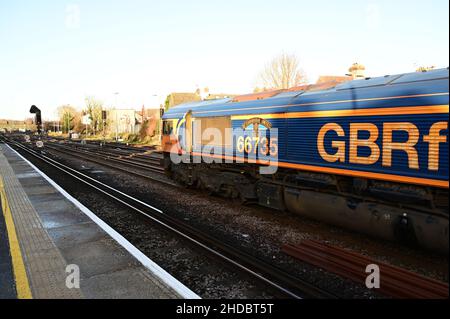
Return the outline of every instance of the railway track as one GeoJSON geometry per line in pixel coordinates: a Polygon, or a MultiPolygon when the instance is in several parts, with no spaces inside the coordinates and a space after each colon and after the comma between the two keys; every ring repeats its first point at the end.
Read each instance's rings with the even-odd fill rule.
{"type": "MultiPolygon", "coordinates": [[[[100,154],[107,156],[121,158],[127,158],[132,159],[137,162],[148,163],[152,163],[159,166],[159,161],[163,158],[161,153],[156,151],[151,151],[149,150],[144,152],[140,151],[124,150],[120,148],[105,147],[104,145],[100,146],[100,145],[95,146],[88,144],[68,143],[67,145],[72,146],[78,149],[81,149],[89,151],[92,150],[100,154]]],[[[54,145],[63,145],[60,143],[54,143],[51,141],[47,141],[54,145]]]]}
{"type": "Polygon", "coordinates": [[[67,140],[66,138],[60,137],[47,137],[47,140],[56,140],[65,142],[69,142],[72,144],[78,144],[82,145],[82,141],[84,141],[84,145],[101,146],[106,148],[110,148],[123,150],[125,151],[136,152],[155,151],[155,148],[152,146],[139,146],[141,147],[126,145],[124,143],[114,142],[110,142],[94,140],[67,140]]]}
{"type": "Polygon", "coordinates": [[[108,144],[98,143],[89,143],[85,141],[76,142],[69,140],[63,140],[59,139],[47,138],[46,143],[71,146],[82,149],[91,150],[96,150],[106,155],[113,156],[120,156],[133,158],[137,158],[150,161],[154,160],[158,160],[163,158],[161,151],[148,147],[139,147],[117,146],[108,144]]]}
{"type": "Polygon", "coordinates": [[[44,150],[59,153],[95,163],[131,174],[135,176],[163,183],[172,186],[177,186],[179,185],[165,177],[164,170],[160,165],[158,157],[153,157],[153,161],[147,161],[149,160],[139,158],[137,161],[135,157],[131,159],[123,158],[113,152],[98,152],[97,147],[89,150],[77,145],[73,146],[60,145],[59,143],[45,142],[44,150]]]}
{"type": "Polygon", "coordinates": [[[60,163],[49,157],[19,143],[8,140],[4,142],[61,172],[76,182],[88,186],[94,190],[103,194],[115,201],[126,206],[136,213],[144,217],[150,222],[155,223],[161,226],[165,229],[186,240],[193,245],[213,256],[234,267],[257,280],[277,290],[282,294],[290,298],[337,298],[336,295],[313,285],[306,281],[300,279],[264,261],[223,242],[195,228],[176,218],[164,213],[163,211],[125,193],[80,172],[66,165],[60,163]]]}
{"type": "Polygon", "coordinates": [[[155,158],[151,160],[141,159],[135,160],[134,157],[126,157],[109,152],[102,151],[97,149],[93,151],[78,147],[69,147],[58,144],[52,143],[46,143],[45,147],[55,150],[64,150],[70,152],[76,151],[77,153],[86,155],[90,157],[92,156],[99,159],[116,163],[122,164],[143,170],[148,170],[160,173],[164,173],[164,169],[160,166],[159,159],[155,158]]]}

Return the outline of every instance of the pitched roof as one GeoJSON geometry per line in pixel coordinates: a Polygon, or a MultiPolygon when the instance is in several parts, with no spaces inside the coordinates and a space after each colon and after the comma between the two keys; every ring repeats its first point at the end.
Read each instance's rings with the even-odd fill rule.
{"type": "Polygon", "coordinates": [[[200,96],[195,93],[172,93],[168,96],[170,96],[170,107],[188,102],[196,101],[200,101],[201,100],[200,96]]]}
{"type": "Polygon", "coordinates": [[[350,76],[319,76],[319,79],[317,80],[316,84],[320,84],[328,82],[335,82],[339,84],[342,83],[352,80],[352,77],[350,76]]]}

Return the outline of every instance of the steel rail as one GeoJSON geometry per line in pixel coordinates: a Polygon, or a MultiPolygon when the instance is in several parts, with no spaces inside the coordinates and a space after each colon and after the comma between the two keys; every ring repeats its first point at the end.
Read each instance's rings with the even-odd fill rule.
{"type": "MultiPolygon", "coordinates": [[[[152,151],[158,152],[152,147],[150,146],[135,147],[135,146],[126,145],[122,143],[110,142],[105,142],[97,140],[84,140],[86,143],[86,145],[98,145],[102,144],[103,147],[114,148],[114,149],[118,148],[124,150],[141,152],[152,151]]],[[[69,140],[65,138],[61,137],[55,137],[47,137],[48,139],[52,139],[81,145],[81,140],[69,140]]]]}
{"type": "Polygon", "coordinates": [[[118,202],[128,207],[168,230],[173,232],[197,246],[207,251],[213,255],[227,262],[248,274],[276,289],[290,297],[299,299],[304,298],[337,298],[336,295],[315,286],[310,283],[296,277],[266,262],[236,248],[200,231],[185,223],[144,202],[93,178],[37,152],[16,142],[7,141],[8,144],[12,144],[40,160],[104,194],[118,202]]]}
{"type": "MultiPolygon", "coordinates": [[[[62,147],[56,147],[45,144],[47,148],[52,150],[73,156],[78,157],[85,160],[93,162],[123,171],[132,173],[141,177],[149,178],[150,179],[154,179],[152,176],[138,173],[130,170],[130,166],[128,163],[121,161],[114,161],[113,159],[106,157],[100,155],[92,152],[87,152],[77,149],[62,147]],[[125,167],[121,167],[110,163],[114,162],[120,165],[128,165],[125,167]],[[94,159],[94,157],[98,159],[94,159]]],[[[136,168],[144,171],[149,168],[135,163],[134,168],[136,168]]],[[[151,171],[162,175],[164,173],[163,169],[154,170],[150,169],[151,171]]],[[[175,185],[177,184],[167,182],[167,184],[175,185]]]]}
{"type": "MultiPolygon", "coordinates": [[[[170,180],[166,180],[157,178],[155,176],[143,174],[134,170],[130,170],[130,168],[124,165],[126,164],[122,163],[119,165],[115,165],[109,162],[105,158],[100,159],[96,159],[91,156],[84,155],[79,152],[72,150],[63,150],[63,149],[48,147],[56,152],[62,153],[71,156],[84,160],[114,169],[139,177],[147,179],[167,185],[177,187],[181,186],[170,180]]],[[[162,175],[159,171],[155,173],[162,175]]]]}
{"type": "Polygon", "coordinates": [[[101,146],[90,144],[70,143],[72,142],[61,144],[60,142],[56,142],[48,140],[44,145],[56,145],[60,147],[68,147],[87,151],[91,151],[96,153],[114,157],[119,158],[127,159],[131,159],[136,162],[141,162],[145,164],[153,163],[160,167],[159,162],[162,158],[162,154],[151,151],[153,153],[147,153],[149,151],[136,153],[136,152],[123,151],[119,149],[114,148],[108,149],[101,146]]]}
{"type": "Polygon", "coordinates": [[[83,147],[78,145],[74,147],[70,147],[56,143],[47,143],[44,145],[50,145],[72,150],[76,149],[85,153],[98,156],[103,156],[104,159],[106,159],[118,162],[123,162],[134,166],[139,168],[143,167],[144,168],[162,172],[164,171],[159,163],[155,163],[156,159],[153,160],[154,164],[151,163],[150,164],[151,160],[140,163],[142,162],[139,160],[134,162],[134,158],[129,156],[123,155],[118,155],[114,153],[96,149],[95,150],[83,148],[83,147]]]}

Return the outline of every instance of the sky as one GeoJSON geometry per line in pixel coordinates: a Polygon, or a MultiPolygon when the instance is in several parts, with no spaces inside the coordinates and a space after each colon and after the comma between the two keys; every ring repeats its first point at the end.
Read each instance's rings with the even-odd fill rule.
{"type": "Polygon", "coordinates": [[[38,1],[0,0],[0,118],[23,119],[30,116],[29,108],[33,103],[42,110],[44,119],[55,119],[57,106],[67,104],[83,108],[85,96],[92,96],[104,102],[105,106],[135,108],[160,106],[169,92],[193,92],[198,87],[207,87],[214,93],[242,94],[252,92],[257,83],[257,77],[266,63],[281,52],[293,53],[297,56],[309,82],[315,82],[319,75],[344,75],[353,62],[365,64],[367,76],[412,72],[419,66],[449,67],[449,0],[343,0],[339,1],[325,0],[304,1],[300,0],[256,0],[156,1],[146,0],[64,1],[44,0],[38,1]]]}

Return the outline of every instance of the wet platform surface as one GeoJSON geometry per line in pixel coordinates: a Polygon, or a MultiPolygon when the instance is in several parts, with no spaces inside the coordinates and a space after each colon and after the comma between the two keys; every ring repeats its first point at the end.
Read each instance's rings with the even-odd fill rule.
{"type": "Polygon", "coordinates": [[[27,163],[4,144],[0,144],[0,175],[2,182],[2,201],[8,205],[0,215],[0,249],[0,298],[15,298],[22,290],[22,297],[43,298],[180,298],[179,294],[171,287],[156,276],[81,210],[70,201],[27,163]],[[14,251],[14,245],[3,230],[7,229],[10,236],[10,227],[14,227],[19,248],[14,251]],[[74,265],[79,268],[80,288],[73,288],[74,280],[74,265]],[[19,252],[25,269],[21,279],[20,272],[16,268],[20,263],[17,257],[19,252]],[[9,213],[14,226],[7,225],[9,213]],[[30,296],[25,292],[28,283],[30,296]]]}

